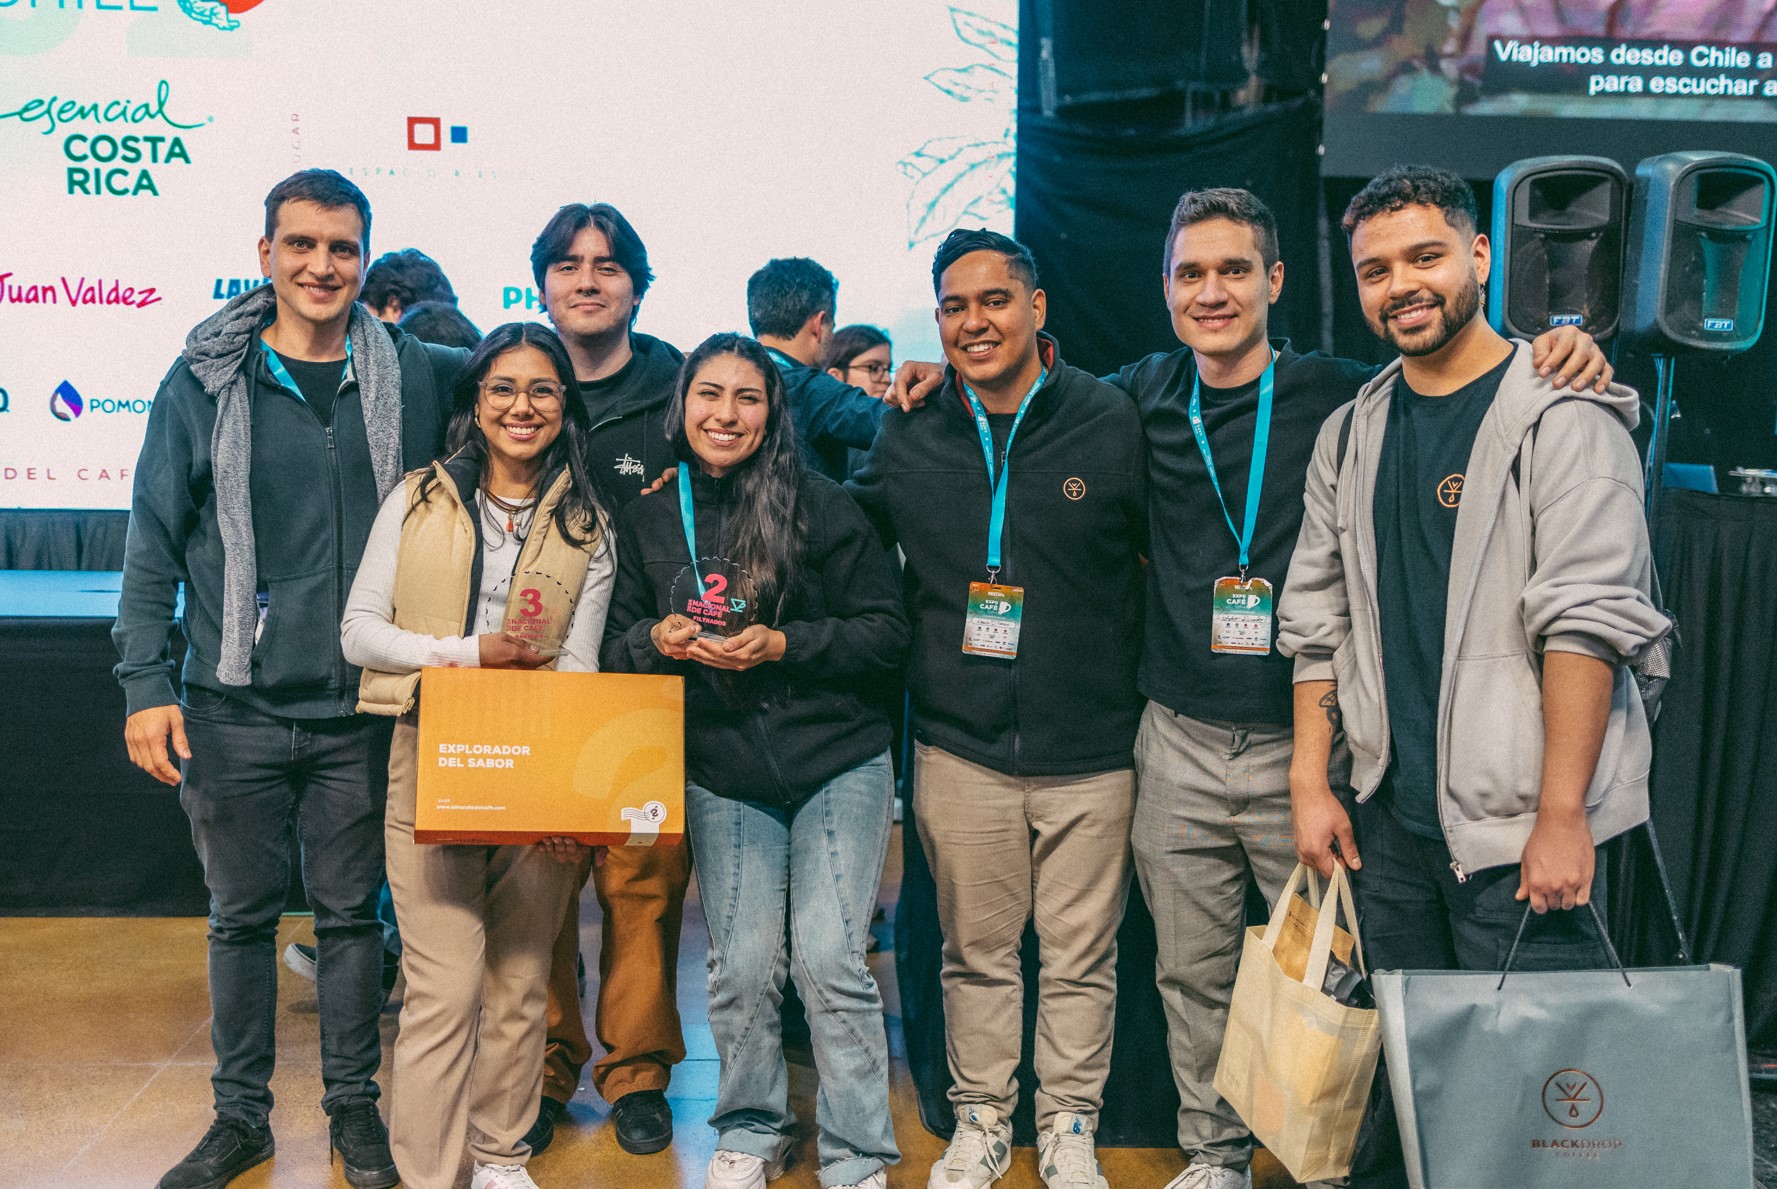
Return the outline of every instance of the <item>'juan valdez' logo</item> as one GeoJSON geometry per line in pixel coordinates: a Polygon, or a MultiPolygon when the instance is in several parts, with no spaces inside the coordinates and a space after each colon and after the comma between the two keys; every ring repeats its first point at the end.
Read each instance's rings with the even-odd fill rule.
{"type": "Polygon", "coordinates": [[[142,309],[162,301],[155,287],[140,287],[125,285],[119,280],[85,276],[71,277],[64,275],[54,281],[44,280],[34,283],[14,282],[14,271],[0,272],[0,304],[29,305],[67,305],[71,307],[124,306],[142,309]]]}
{"type": "Polygon", "coordinates": [[[79,417],[84,410],[84,399],[68,380],[63,380],[52,393],[50,403],[51,412],[59,420],[67,422],[79,417]]]}
{"type": "Polygon", "coordinates": [[[130,197],[139,195],[160,196],[158,179],[149,166],[192,165],[191,153],[182,134],[211,124],[213,117],[187,122],[169,113],[170,81],[160,80],[151,101],[122,97],[94,99],[53,96],[30,99],[11,110],[0,111],[0,125],[11,119],[39,131],[42,136],[62,135],[62,153],[66,160],[66,194],[73,195],[130,197]]]}

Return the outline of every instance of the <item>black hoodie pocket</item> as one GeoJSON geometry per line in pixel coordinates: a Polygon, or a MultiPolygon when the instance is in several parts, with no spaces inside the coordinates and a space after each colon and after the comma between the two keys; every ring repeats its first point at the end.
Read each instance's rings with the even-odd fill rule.
{"type": "Polygon", "coordinates": [[[336,606],[338,579],[332,566],[308,573],[269,580],[265,617],[252,653],[253,685],[268,691],[324,686],[337,679],[340,671],[340,631],[336,606]]]}

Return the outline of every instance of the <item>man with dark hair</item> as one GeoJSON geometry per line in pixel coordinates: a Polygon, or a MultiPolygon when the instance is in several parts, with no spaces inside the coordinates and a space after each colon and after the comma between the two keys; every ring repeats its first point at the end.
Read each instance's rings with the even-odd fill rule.
{"type": "Polygon", "coordinates": [[[416,249],[408,249],[386,253],[371,265],[365,276],[361,300],[380,320],[399,323],[406,311],[423,302],[438,302],[454,307],[457,303],[457,297],[445,274],[435,260],[416,249]]]}
{"type": "MultiPolygon", "coordinates": [[[[1278,615],[1280,651],[1294,658],[1295,759],[1290,772],[1295,846],[1300,859],[1329,875],[1337,862],[1353,870],[1363,945],[1371,968],[1496,969],[1517,936],[1522,969],[1582,969],[1607,961],[1587,913],[1569,911],[1605,898],[1597,846],[1647,819],[1650,737],[1629,664],[1670,629],[1650,598],[1652,561],[1642,509],[1640,462],[1630,435],[1639,413],[1632,389],[1563,390],[1540,375],[1528,346],[1499,337],[1480,313],[1491,259],[1466,182],[1440,169],[1403,166],[1380,176],[1354,198],[1344,217],[1366,322],[1402,354],[1320,430],[1308,474],[1303,522],[1278,615]],[[1341,728],[1351,751],[1353,799],[1343,799],[1326,780],[1328,755],[1341,728]]],[[[1363,1185],[1407,1183],[1385,1079],[1371,1100],[1380,1113],[1353,1165],[1363,1185]]]]}
{"type": "Polygon", "coordinates": [[[233,300],[194,329],[154,400],[136,473],[115,639],[128,711],[125,735],[132,761],[166,784],[179,784],[211,898],[208,947],[216,1119],[196,1148],[161,1179],[159,1189],[216,1189],[273,1154],[270,1115],[276,1004],[276,931],[288,888],[289,831],[298,831],[322,974],[317,986],[325,1108],[347,1180],[359,1189],[393,1186],[399,1181],[377,1106],[383,957],[375,900],[381,875],[390,720],[355,714],[359,678],[340,652],[339,627],[347,586],[381,501],[408,469],[428,463],[441,445],[449,392],[466,353],[423,344],[356,305],[370,223],[368,202],[356,186],[334,171],[310,169],[284,180],[269,193],[258,259],[269,282],[233,300]],[[180,584],[187,649],[177,693],[168,648],[180,584]]]}
{"type": "MultiPolygon", "coordinates": [[[[1181,349],[1147,357],[1106,378],[1136,399],[1147,444],[1150,537],[1139,689],[1147,701],[1134,751],[1139,786],[1132,833],[1136,869],[1156,924],[1157,972],[1180,1106],[1177,1135],[1189,1164],[1167,1189],[1240,1189],[1250,1183],[1251,1133],[1213,1087],[1240,944],[1248,883],[1274,901],[1295,864],[1289,816],[1292,700],[1290,663],[1271,647],[1271,607],[1294,548],[1311,448],[1322,424],[1375,370],[1317,353],[1301,354],[1267,334],[1270,308],[1280,295],[1284,277],[1274,216],[1258,197],[1243,189],[1213,188],[1184,193],[1174,211],[1162,249],[1162,290],[1181,349]]],[[[1608,365],[1577,331],[1565,330],[1538,342],[1549,369],[1566,364],[1557,380],[1588,385],[1608,365]]],[[[1342,784],[1341,751],[1331,780],[1342,784]]]]}
{"type": "Polygon", "coordinates": [[[481,332],[454,304],[438,301],[424,301],[407,308],[397,323],[405,331],[425,342],[441,345],[473,349],[483,337],[481,332]]]}
{"type": "Polygon", "coordinates": [[[780,369],[797,433],[812,465],[832,479],[843,480],[847,472],[847,449],[869,449],[886,410],[883,402],[827,374],[819,366],[835,331],[837,282],[832,273],[811,259],[797,257],[772,259],[749,278],[747,289],[748,320],[754,336],[765,346],[780,369]]]}
{"type": "MultiPolygon", "coordinates": [[[[559,208],[532,245],[531,265],[545,313],[566,345],[590,420],[589,463],[614,514],[674,461],[663,425],[683,356],[673,345],[632,329],[653,277],[645,245],[624,215],[613,205],[572,203],[559,208]]],[[[686,1057],[676,998],[676,974],[683,902],[690,875],[689,846],[613,847],[601,866],[583,865],[580,886],[591,876],[602,911],[599,988],[594,1029],[606,1053],[592,1068],[593,1086],[610,1104],[618,1144],[632,1154],[656,1153],[671,1144],[673,1124],[665,1093],[673,1066],[686,1057]]],[[[580,1003],[579,896],[571,901],[555,945],[549,988],[545,1081],[537,1120],[527,1138],[534,1153],[547,1148],[592,1054],[580,1003]]]]}
{"type": "Polygon", "coordinates": [[[1026,247],[987,231],[957,231],[942,243],[934,262],[936,317],[947,360],[941,389],[920,409],[890,416],[851,490],[886,539],[905,551],[907,600],[916,638],[909,679],[918,733],[913,810],[934,877],[944,938],[943,986],[957,1131],[927,1182],[934,1189],[983,1189],[1008,1168],[1024,995],[1018,949],[1033,916],[1042,944],[1036,1051],[1039,1166],[1048,1189],[1106,1189],[1092,1141],[1110,1060],[1116,981],[1116,939],[1130,876],[1129,827],[1135,792],[1130,756],[1141,705],[1135,694],[1146,499],[1139,412],[1125,395],[1062,362],[1056,341],[1041,332],[1047,302],[1026,247]]]}

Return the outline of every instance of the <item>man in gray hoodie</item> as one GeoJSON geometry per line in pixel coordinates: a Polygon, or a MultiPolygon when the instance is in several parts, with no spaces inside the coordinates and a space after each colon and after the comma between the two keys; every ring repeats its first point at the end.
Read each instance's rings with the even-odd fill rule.
{"type": "MultiPolygon", "coordinates": [[[[1377,178],[1353,199],[1344,217],[1366,321],[1402,354],[1322,427],[1307,480],[1305,516],[1277,617],[1279,648],[1294,658],[1295,745],[1291,774],[1292,819],[1298,857],[1328,875],[1337,862],[1354,872],[1362,939],[1371,968],[1500,969],[1526,906],[1534,910],[1516,960],[1521,969],[1582,969],[1606,961],[1589,913],[1570,912],[1604,895],[1597,846],[1647,819],[1650,746],[1647,720],[1628,666],[1669,628],[1649,597],[1653,564],[1642,510],[1641,466],[1629,433],[1639,416],[1636,393],[1618,384],[1601,393],[1557,389],[1532,367],[1530,346],[1500,338],[1480,314],[1491,254],[1467,182],[1442,170],[1401,166],[1377,178]],[[1328,752],[1341,725],[1352,752],[1355,805],[1344,804],[1327,785],[1328,752]]],[[[1385,1117],[1354,1163],[1357,1184],[1405,1185],[1392,1114],[1379,1094],[1385,1117]]]]}

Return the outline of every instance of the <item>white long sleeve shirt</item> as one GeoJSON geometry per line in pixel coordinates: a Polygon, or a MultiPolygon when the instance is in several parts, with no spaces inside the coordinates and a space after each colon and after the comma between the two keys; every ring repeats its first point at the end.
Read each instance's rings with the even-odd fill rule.
{"type": "MultiPolygon", "coordinates": [[[[515,533],[504,532],[505,512],[489,512],[478,493],[475,512],[483,518],[481,579],[474,612],[477,634],[441,638],[402,629],[392,622],[395,578],[408,489],[404,482],[384,502],[373,525],[346,606],[341,628],[343,652],[351,664],[384,672],[407,673],[429,666],[479,667],[478,634],[501,632],[512,574],[523,546],[515,533]]],[[[615,572],[614,535],[607,527],[589,561],[588,572],[555,668],[559,671],[596,672],[615,572]]]]}

